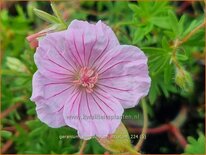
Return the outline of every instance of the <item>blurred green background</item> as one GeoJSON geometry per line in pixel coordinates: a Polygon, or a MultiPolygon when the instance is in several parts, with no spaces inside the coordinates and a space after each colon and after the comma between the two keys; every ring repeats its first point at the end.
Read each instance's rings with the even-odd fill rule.
{"type": "MultiPolygon", "coordinates": [[[[101,20],[109,25],[113,30],[117,36],[121,44],[128,44],[137,46],[143,50],[148,57],[149,62],[149,70],[152,81],[150,92],[146,99],[148,112],[149,121],[148,132],[144,143],[141,149],[141,153],[171,153],[204,154],[205,138],[205,93],[204,89],[205,83],[205,53],[204,48],[205,44],[204,35],[205,37],[204,20],[204,9],[205,5],[203,1],[178,1],[174,2],[160,1],[139,2],[133,1],[86,1],[72,0],[70,1],[61,1],[55,3],[62,16],[68,24],[75,19],[79,19],[94,22],[101,20]],[[186,146],[175,136],[173,131],[169,130],[161,131],[161,127],[166,126],[171,123],[180,132],[178,132],[186,142],[186,146]],[[174,46],[177,39],[180,43],[176,48],[174,46]]],[[[35,104],[30,101],[32,76],[36,69],[33,59],[34,49],[30,48],[29,44],[26,40],[27,36],[49,27],[49,23],[37,17],[34,13],[33,8],[37,8],[53,15],[49,2],[36,2],[0,1],[1,12],[0,13],[0,28],[1,32],[0,36],[1,44],[1,75],[2,79],[1,86],[1,153],[48,154],[52,153],[65,154],[78,152],[81,142],[78,138],[61,138],[61,136],[77,136],[76,131],[68,127],[63,127],[59,129],[53,129],[44,124],[37,119],[35,109],[35,104]]],[[[138,136],[134,137],[133,135],[140,135],[143,124],[141,105],[134,108],[125,110],[124,115],[131,116],[138,115],[138,119],[122,119],[129,132],[132,144],[136,144],[139,139],[138,136]]],[[[107,152],[95,139],[91,139],[88,143],[84,152],[92,154],[103,153],[107,152]]]]}

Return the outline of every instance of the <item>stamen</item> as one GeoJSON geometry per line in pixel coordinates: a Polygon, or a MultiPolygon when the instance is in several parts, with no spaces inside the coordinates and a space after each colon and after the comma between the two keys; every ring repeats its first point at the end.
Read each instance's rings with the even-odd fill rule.
{"type": "Polygon", "coordinates": [[[88,93],[94,92],[93,91],[93,89],[98,79],[98,74],[94,72],[95,71],[87,67],[82,67],[84,68],[81,68],[78,74],[77,79],[73,81],[73,83],[81,86],[85,88],[88,93]]]}

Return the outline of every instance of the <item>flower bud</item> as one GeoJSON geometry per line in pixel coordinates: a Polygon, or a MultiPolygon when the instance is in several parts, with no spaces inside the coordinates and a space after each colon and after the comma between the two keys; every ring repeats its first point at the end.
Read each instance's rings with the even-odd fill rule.
{"type": "Polygon", "coordinates": [[[182,67],[176,69],[175,81],[178,86],[186,92],[192,92],[193,90],[193,83],[192,78],[189,72],[188,72],[182,67]]]}
{"type": "Polygon", "coordinates": [[[112,134],[105,138],[97,138],[98,142],[106,149],[114,153],[125,153],[138,154],[138,153],[131,145],[129,135],[126,128],[125,127],[123,123],[121,123],[114,134],[112,134]]]}

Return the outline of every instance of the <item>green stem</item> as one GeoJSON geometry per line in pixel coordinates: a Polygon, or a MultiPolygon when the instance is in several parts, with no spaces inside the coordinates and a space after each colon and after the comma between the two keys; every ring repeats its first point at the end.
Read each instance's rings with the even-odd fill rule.
{"type": "MultiPolygon", "coordinates": [[[[145,135],[147,130],[148,125],[148,121],[147,108],[145,99],[142,99],[142,103],[141,101],[142,105],[143,112],[144,122],[143,127],[141,135],[145,135]]],[[[140,138],[138,142],[135,147],[136,150],[139,151],[144,141],[144,138],[140,138]]]]}
{"type": "Polygon", "coordinates": [[[85,140],[83,140],[82,144],[78,153],[79,154],[83,154],[83,152],[85,148],[87,141],[85,140]]]}
{"type": "Polygon", "coordinates": [[[183,74],[182,70],[181,66],[180,66],[176,56],[177,50],[178,46],[179,47],[184,43],[188,41],[191,37],[192,36],[198,31],[205,26],[206,22],[205,20],[203,23],[199,25],[195,28],[186,36],[181,40],[176,39],[174,42],[173,49],[174,47],[172,54],[172,60],[174,64],[182,73],[184,76],[184,72],[183,74]]]}

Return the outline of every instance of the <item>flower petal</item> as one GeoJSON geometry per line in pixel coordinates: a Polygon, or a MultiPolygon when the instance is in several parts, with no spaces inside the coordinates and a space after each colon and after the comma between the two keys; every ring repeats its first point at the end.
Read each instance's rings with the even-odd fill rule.
{"type": "Polygon", "coordinates": [[[76,68],[75,63],[75,62],[72,57],[67,54],[70,52],[69,49],[66,49],[65,44],[65,39],[64,34],[65,36],[65,31],[60,31],[62,32],[57,32],[49,34],[47,34],[44,38],[39,41],[39,46],[34,56],[35,62],[39,70],[40,73],[49,78],[56,78],[54,79],[62,78],[66,78],[74,74],[76,68]]]}
{"type": "Polygon", "coordinates": [[[44,79],[42,75],[37,71],[36,71],[33,76],[32,83],[32,95],[30,99],[32,101],[36,101],[42,99],[43,99],[44,94],[43,87],[43,83],[44,79]]]}
{"type": "Polygon", "coordinates": [[[111,29],[112,28],[110,28],[100,21],[95,25],[96,24],[91,24],[85,21],[73,20],[75,21],[72,21],[68,28],[66,32],[67,48],[71,49],[73,57],[77,60],[75,61],[78,62],[79,66],[88,66],[93,65],[108,51],[112,48],[118,45],[119,45],[119,43],[115,35],[111,29]]]}
{"type": "Polygon", "coordinates": [[[63,107],[69,97],[68,96],[73,92],[75,88],[74,87],[69,81],[68,79],[63,80],[59,80],[49,79],[45,77],[40,73],[38,71],[34,74],[33,79],[33,83],[32,87],[33,89],[31,99],[33,101],[37,104],[41,103],[42,104],[46,104],[51,109],[54,111],[63,107]]]}
{"type": "Polygon", "coordinates": [[[105,137],[115,132],[116,129],[120,123],[122,114],[123,113],[123,109],[121,105],[118,100],[117,100],[108,94],[100,90],[94,90],[96,91],[92,93],[80,92],[76,93],[69,102],[65,105],[64,110],[64,116],[66,124],[78,130],[78,134],[81,138],[85,139],[89,139],[92,136],[105,137]]]}
{"type": "Polygon", "coordinates": [[[43,122],[47,124],[49,126],[54,128],[58,128],[66,125],[63,117],[63,108],[61,108],[57,110],[55,110],[55,111],[51,109],[49,105],[44,104],[44,100],[41,100],[41,103],[37,104],[36,105],[36,109],[38,118],[43,122]]]}
{"type": "Polygon", "coordinates": [[[99,67],[97,68],[99,75],[98,87],[103,91],[108,92],[113,95],[116,99],[118,99],[124,108],[129,108],[133,107],[138,103],[141,98],[147,95],[150,87],[150,84],[151,80],[148,74],[147,59],[147,58],[142,51],[138,48],[133,46],[121,45],[114,48],[103,57],[102,58],[99,62],[99,67]]]}

